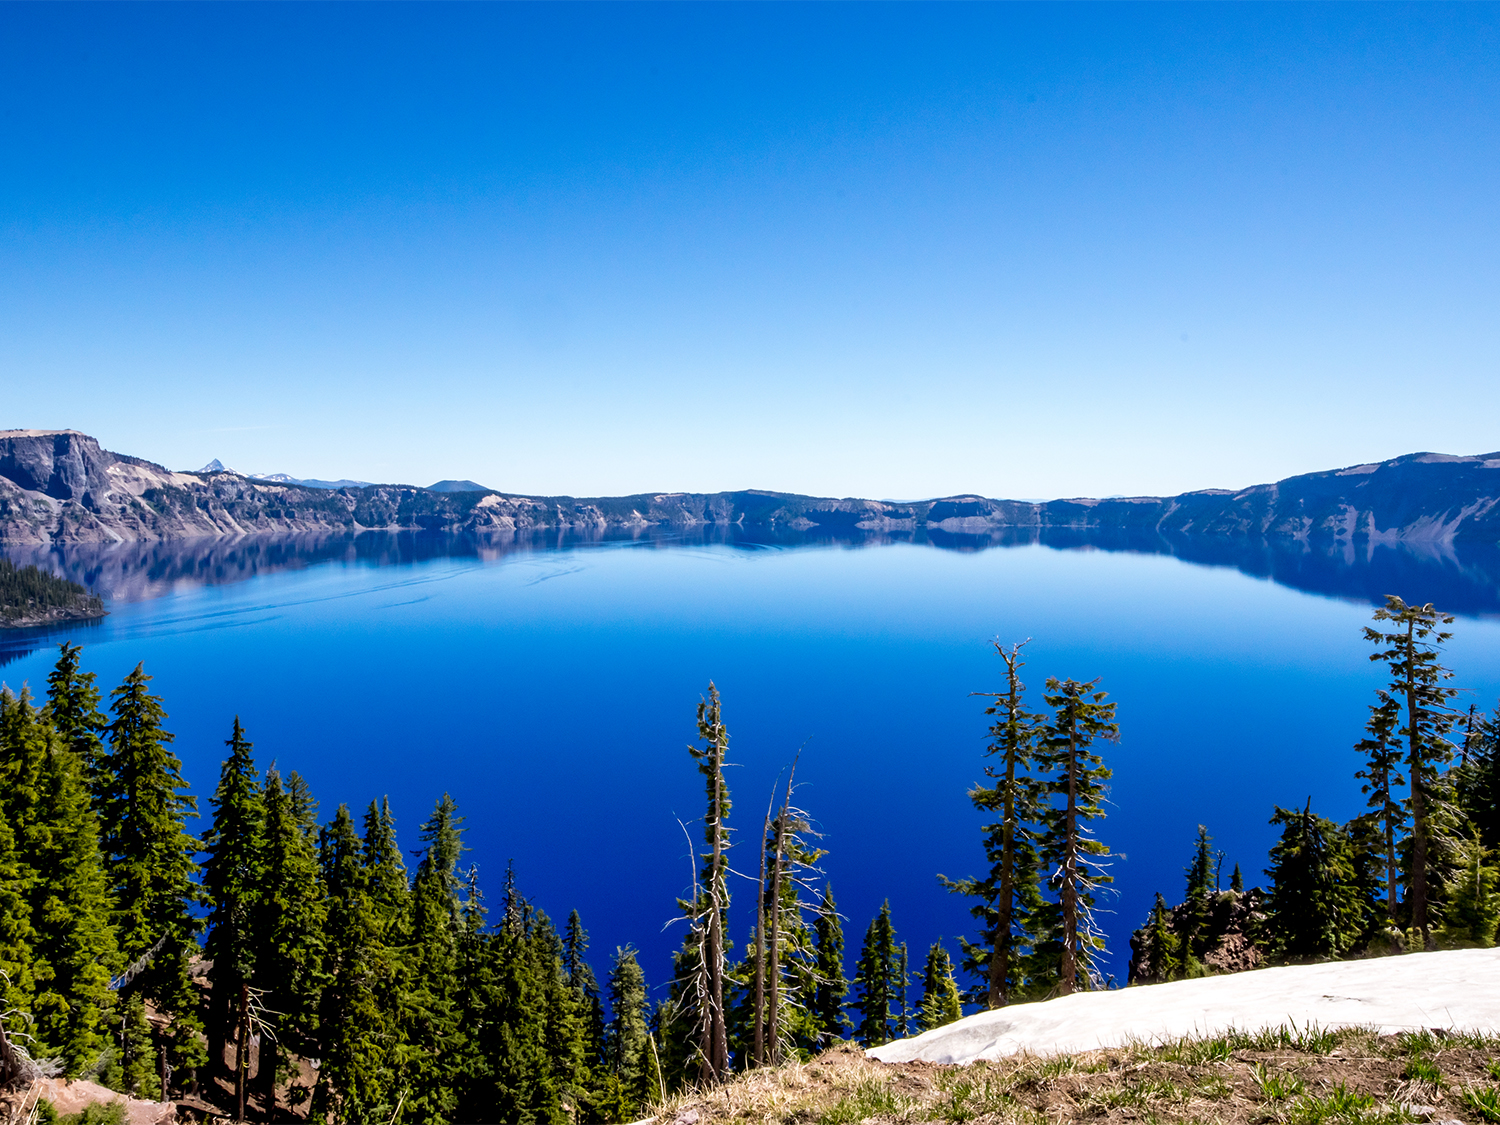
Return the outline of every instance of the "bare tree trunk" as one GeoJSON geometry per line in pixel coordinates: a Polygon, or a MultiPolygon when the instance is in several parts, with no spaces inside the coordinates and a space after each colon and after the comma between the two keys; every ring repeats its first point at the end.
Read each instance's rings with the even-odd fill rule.
{"type": "Polygon", "coordinates": [[[780,1035],[780,1024],[781,986],[780,969],[781,919],[780,914],[781,882],[783,863],[783,849],[787,807],[785,803],[775,823],[775,844],[772,861],[771,886],[771,910],[769,956],[769,978],[770,988],[769,1011],[769,1045],[773,1064],[781,1062],[780,1035]]]}
{"type": "Polygon", "coordinates": [[[1398,923],[1398,903],[1397,862],[1393,820],[1390,809],[1389,769],[1382,780],[1383,789],[1386,795],[1387,806],[1383,814],[1387,875],[1388,920],[1391,926],[1395,927],[1398,923]]]}
{"type": "MultiPolygon", "coordinates": [[[[753,1023],[753,1060],[755,1067],[763,1066],[765,1062],[764,1043],[765,1021],[765,943],[764,939],[766,876],[765,843],[770,827],[770,809],[769,802],[760,842],[760,872],[756,898],[754,1000],[753,1023]]],[[[774,803],[774,789],[770,802],[774,803]]]]}
{"type": "Polygon", "coordinates": [[[1075,991],[1077,970],[1076,950],[1078,926],[1077,885],[1077,856],[1078,852],[1076,802],[1077,741],[1075,733],[1070,736],[1067,803],[1065,811],[1065,836],[1063,877],[1061,891],[1064,939],[1059,993],[1066,995],[1075,991]]]}
{"type": "Polygon", "coordinates": [[[1409,621],[1407,637],[1406,693],[1408,708],[1408,770],[1413,813],[1411,891],[1410,895],[1411,925],[1419,930],[1425,947],[1432,948],[1427,912],[1427,885],[1428,833],[1425,794],[1422,776],[1424,766],[1414,663],[1414,622],[1409,621]]]}
{"type": "Polygon", "coordinates": [[[1002,846],[999,897],[995,940],[992,947],[989,966],[987,1004],[992,1009],[1003,1007],[1008,1003],[1008,971],[1012,945],[1015,851],[1015,809],[1014,792],[1015,764],[1014,755],[1008,755],[1006,774],[1006,794],[1002,817],[1002,846]]]}
{"type": "Polygon", "coordinates": [[[249,1032],[249,1007],[248,984],[241,984],[240,991],[239,1008],[236,1037],[236,1063],[235,1076],[236,1120],[242,1122],[246,1120],[246,1108],[248,1076],[249,1032]]]}
{"type": "Polygon", "coordinates": [[[710,915],[706,935],[709,996],[709,1018],[707,1022],[707,1051],[700,1067],[700,1080],[705,1082],[716,1081],[726,1073],[728,1064],[727,1031],[725,1023],[723,992],[723,971],[724,949],[722,928],[723,912],[723,863],[724,847],[722,774],[724,749],[722,736],[716,732],[712,753],[712,775],[714,787],[712,845],[709,894],[710,915]]]}

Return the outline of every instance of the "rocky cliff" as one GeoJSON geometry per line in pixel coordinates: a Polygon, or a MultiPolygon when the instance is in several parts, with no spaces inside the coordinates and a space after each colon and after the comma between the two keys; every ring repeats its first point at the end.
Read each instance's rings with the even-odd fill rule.
{"type": "Polygon", "coordinates": [[[232,472],[173,472],[151,462],[103,450],[96,440],[76,431],[0,431],[0,541],[31,544],[169,539],[254,533],[381,529],[475,532],[592,531],[714,526],[825,537],[859,534],[985,535],[1084,532],[1094,535],[1204,536],[1339,543],[1500,543],[1500,453],[1469,457],[1421,453],[1372,464],[1300,476],[1237,491],[1211,490],[1163,498],[1070,499],[1036,503],[961,496],[909,503],[812,497],[752,490],[710,494],[666,493],[607,498],[533,497],[486,491],[441,492],[398,484],[328,490],[247,478],[232,472]]]}

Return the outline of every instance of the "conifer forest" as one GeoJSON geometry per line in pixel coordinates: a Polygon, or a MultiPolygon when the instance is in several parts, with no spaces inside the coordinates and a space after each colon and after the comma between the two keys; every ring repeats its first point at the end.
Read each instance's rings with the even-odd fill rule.
{"type": "MultiPolygon", "coordinates": [[[[975,878],[937,878],[970,905],[974,926],[957,948],[908,949],[888,905],[846,937],[814,811],[800,806],[794,760],[770,794],[731,794],[725,773],[732,713],[711,683],[697,706],[697,737],[681,763],[702,775],[704,807],[694,833],[695,878],[660,914],[681,935],[668,980],[650,982],[630,945],[596,956],[578,913],[554,919],[528,898],[515,871],[485,890],[463,859],[464,810],[444,795],[412,839],[400,837],[388,802],[376,794],[366,808],[324,810],[297,771],[257,765],[252,732],[227,715],[223,763],[213,793],[192,795],[183,779],[164,704],[141,666],[108,693],[82,666],[82,648],[63,643],[42,697],[5,692],[0,713],[0,1086],[40,1074],[90,1078],[120,1091],[238,1120],[632,1122],[677,1089],[718,1083],[737,1071],[809,1057],[846,1038],[871,1046],[948,1023],[978,1010],[1121,985],[1103,970],[1106,938],[1096,916],[1114,880],[1106,827],[1109,745],[1120,737],[1115,705],[1100,682],[1049,678],[1038,693],[1024,683],[1026,643],[999,644],[982,780],[967,795],[976,813],[975,878]],[[730,932],[731,893],[751,898],[749,930],[730,932]]],[[[1363,739],[1342,752],[1368,811],[1340,824],[1294,796],[1265,814],[1279,834],[1261,872],[1226,871],[1206,826],[1184,843],[1185,884],[1162,891],[1130,942],[1130,986],[1285,963],[1493,944],[1500,921],[1500,713],[1462,706],[1443,652],[1452,616],[1391,597],[1364,633],[1385,682],[1370,701],[1363,739]]]]}

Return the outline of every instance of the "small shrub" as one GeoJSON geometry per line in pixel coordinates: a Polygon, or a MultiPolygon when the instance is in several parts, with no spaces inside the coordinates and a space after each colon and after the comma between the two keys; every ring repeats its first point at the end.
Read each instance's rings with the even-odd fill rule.
{"type": "Polygon", "coordinates": [[[59,1125],[123,1125],[126,1120],[126,1107],[124,1101],[114,1101],[109,1103],[94,1102],[88,1105],[79,1113],[65,1116],[59,1119],[59,1125]]]}

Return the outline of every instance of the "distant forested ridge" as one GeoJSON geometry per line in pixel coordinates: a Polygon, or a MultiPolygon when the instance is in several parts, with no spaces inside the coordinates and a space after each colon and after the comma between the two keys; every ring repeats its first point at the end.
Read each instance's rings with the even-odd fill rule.
{"type": "Polygon", "coordinates": [[[24,627],[58,621],[83,619],[101,616],[105,613],[101,599],[76,583],[56,576],[33,565],[18,567],[9,559],[0,558],[0,628],[24,627]]]}
{"type": "Polygon", "coordinates": [[[1500,452],[1469,457],[1418,452],[1387,461],[1307,474],[1235,491],[1209,489],[1174,496],[1059,500],[1037,503],[963,495],[908,503],[748,490],[703,494],[668,492],[604,498],[536,497],[489,491],[442,491],[399,484],[325,489],[247,478],[229,471],[186,473],[102,449],[95,439],[74,431],[0,431],[0,541],[31,544],[167,539],[269,532],[387,529],[509,534],[542,530],[642,532],[662,528],[716,527],[817,537],[870,533],[895,537],[1005,535],[1019,541],[1047,533],[1072,532],[1111,536],[1189,536],[1315,542],[1350,547],[1396,542],[1500,544],[1500,452]]]}

